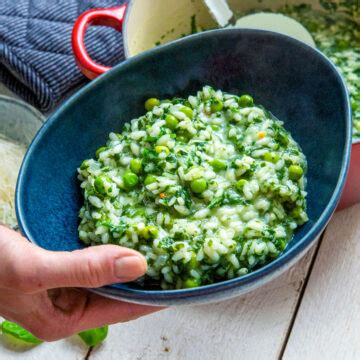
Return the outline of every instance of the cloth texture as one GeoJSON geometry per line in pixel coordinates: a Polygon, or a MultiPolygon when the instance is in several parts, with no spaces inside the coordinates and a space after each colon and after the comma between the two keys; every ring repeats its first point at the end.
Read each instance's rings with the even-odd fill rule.
{"type": "MultiPolygon", "coordinates": [[[[74,23],[80,14],[92,8],[102,8],[119,6],[127,1],[120,0],[0,0],[0,81],[12,91],[43,112],[49,112],[67,95],[88,81],[81,73],[74,60],[71,43],[71,34],[74,23]]],[[[101,26],[90,26],[86,32],[85,43],[90,56],[99,63],[112,66],[122,61],[124,57],[121,34],[113,29],[101,26]]]]}

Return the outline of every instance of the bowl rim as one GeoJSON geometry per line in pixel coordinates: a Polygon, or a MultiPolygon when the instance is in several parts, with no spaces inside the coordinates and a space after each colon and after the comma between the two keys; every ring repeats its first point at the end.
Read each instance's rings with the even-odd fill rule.
{"type": "MultiPolygon", "coordinates": [[[[20,110],[25,115],[20,119],[21,125],[18,127],[26,127],[26,123],[32,124],[35,128],[31,133],[27,132],[29,136],[28,138],[23,132],[22,134],[23,136],[18,137],[14,136],[15,132],[9,132],[0,130],[0,136],[2,135],[9,139],[21,144],[28,148],[39,130],[46,120],[46,117],[38,110],[28,103],[22,100],[10,95],[6,95],[0,94],[0,106],[3,105],[7,106],[5,109],[5,113],[11,111],[16,108],[20,110]]],[[[4,122],[9,124],[10,119],[4,122]]]]}
{"type": "Polygon", "coordinates": [[[121,284],[109,285],[90,290],[102,295],[116,297],[120,299],[139,301],[146,301],[150,300],[154,303],[169,300],[200,297],[205,294],[216,293],[220,290],[230,289],[236,287],[248,285],[269,274],[274,273],[310,246],[329,221],[340,199],[349,168],[352,140],[352,132],[351,109],[347,88],[343,79],[333,63],[322,53],[317,49],[309,46],[302,42],[285,35],[265,30],[251,29],[217,29],[191,35],[160,46],[131,57],[100,76],[79,90],[61,105],[45,123],[34,138],[25,156],[20,170],[16,188],[16,197],[15,201],[17,218],[21,231],[28,240],[35,244],[40,246],[32,236],[27,225],[26,216],[22,208],[22,203],[24,184],[24,174],[29,166],[29,160],[34,148],[39,142],[44,134],[66,109],[74,105],[77,99],[107,80],[109,76],[125,69],[130,64],[141,62],[150,56],[163,53],[174,47],[178,47],[201,38],[217,37],[226,36],[226,33],[233,34],[250,34],[280,38],[288,42],[292,42],[308,51],[312,52],[323,60],[338,79],[343,94],[346,124],[346,131],[341,168],[335,188],[329,202],[320,216],[305,235],[296,242],[293,247],[271,262],[260,268],[243,276],[199,287],[188,289],[162,290],[151,290],[128,288],[121,284]]]}
{"type": "Polygon", "coordinates": [[[14,105],[23,108],[34,116],[42,124],[46,121],[46,117],[38,110],[34,107],[28,103],[18,98],[6,95],[0,94],[0,102],[9,103],[13,106],[14,105]]]}
{"type": "MultiPolygon", "coordinates": [[[[130,20],[131,13],[133,9],[134,4],[134,0],[130,0],[127,6],[124,19],[123,30],[123,40],[124,52],[126,59],[128,59],[134,57],[138,55],[132,55],[130,51],[129,44],[129,40],[128,23],[130,20]]],[[[358,138],[352,138],[352,144],[355,145],[360,144],[360,137],[358,138]]],[[[206,30],[201,33],[208,32],[219,30],[230,30],[226,28],[217,28],[219,29],[207,30],[206,30]]],[[[166,43],[164,44],[157,46],[160,47],[168,45],[170,43],[166,43]]],[[[171,43],[178,41],[180,39],[177,39],[170,42],[171,43]]],[[[150,48],[152,49],[148,49],[144,52],[146,52],[155,48],[150,48]]],[[[316,46],[315,49],[322,53],[316,46]]],[[[191,34],[186,37],[192,36],[195,34],[191,34]]],[[[269,32],[274,32],[272,31],[266,31],[269,32]]],[[[295,40],[297,39],[290,37],[295,40]]],[[[244,29],[248,29],[246,28],[241,28],[244,29]]]]}

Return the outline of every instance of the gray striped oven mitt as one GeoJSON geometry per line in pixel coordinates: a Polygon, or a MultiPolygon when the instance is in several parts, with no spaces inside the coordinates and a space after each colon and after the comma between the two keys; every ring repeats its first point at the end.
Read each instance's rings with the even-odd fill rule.
{"type": "MultiPolygon", "coordinates": [[[[0,81],[11,90],[43,112],[50,112],[59,101],[80,86],[88,81],[80,72],[74,60],[71,44],[71,33],[74,22],[81,13],[92,8],[98,8],[118,6],[126,2],[119,0],[91,0],[87,1],[75,0],[0,0],[0,81]]],[[[99,26],[93,26],[88,29],[85,40],[89,53],[96,61],[110,66],[116,64],[124,59],[121,34],[110,28],[99,26]]]]}

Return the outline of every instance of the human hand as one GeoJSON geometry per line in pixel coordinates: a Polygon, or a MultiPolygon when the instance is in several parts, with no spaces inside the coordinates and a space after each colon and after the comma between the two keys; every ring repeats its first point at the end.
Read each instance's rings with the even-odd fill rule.
{"type": "Polygon", "coordinates": [[[0,225],[0,315],[9,320],[19,324],[41,339],[47,341],[54,341],[84,330],[110,324],[132,320],[160,309],[159,308],[110,300],[84,290],[72,288],[91,288],[117,282],[129,282],[143,275],[147,267],[145,258],[136,251],[114,245],[104,245],[71,252],[50,252],[33,245],[19,234],[0,225]]]}

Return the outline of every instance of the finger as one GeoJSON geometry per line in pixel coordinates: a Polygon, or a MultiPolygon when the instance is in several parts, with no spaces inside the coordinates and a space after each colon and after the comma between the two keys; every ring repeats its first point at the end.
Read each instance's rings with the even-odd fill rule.
{"type": "Polygon", "coordinates": [[[58,340],[72,335],[81,331],[95,328],[106,325],[133,320],[145,315],[161,310],[163,308],[132,304],[124,302],[116,301],[104,298],[79,289],[69,288],[70,289],[62,288],[64,289],[48,290],[49,299],[52,304],[53,308],[52,314],[49,320],[40,322],[36,320],[31,323],[28,318],[23,325],[24,327],[31,328],[31,332],[43,340],[50,341],[58,340]]]}
{"type": "Polygon", "coordinates": [[[38,267],[44,271],[41,278],[43,287],[47,288],[62,287],[97,287],[112,283],[133,281],[143,275],[147,269],[146,260],[142,255],[133,250],[114,245],[100,245],[102,246],[91,247],[83,250],[79,250],[72,252],[62,252],[56,253],[44,251],[41,252],[41,261],[38,267]]]}
{"type": "Polygon", "coordinates": [[[52,301],[56,310],[53,315],[51,323],[44,327],[38,323],[31,330],[40,338],[47,341],[52,341],[61,339],[78,333],[85,330],[92,329],[107,325],[126,322],[159,311],[164,308],[144,305],[131,304],[124,302],[107,299],[94,294],[81,294],[75,289],[62,289],[62,294],[56,299],[52,301]],[[72,302],[73,306],[69,306],[72,302]]]}
{"type": "Polygon", "coordinates": [[[165,307],[158,307],[139,304],[135,304],[108,299],[94,294],[90,294],[86,308],[82,316],[77,323],[78,329],[77,327],[76,332],[88,329],[95,328],[100,326],[107,325],[134,320],[140,317],[165,309],[165,307]]]}
{"type": "Polygon", "coordinates": [[[90,329],[105,325],[132,320],[159,310],[162,308],[142,305],[134,305],[107,299],[101,297],[83,290],[72,288],[64,288],[60,289],[53,289],[48,291],[30,295],[18,294],[12,294],[12,303],[16,305],[9,308],[0,306],[0,313],[7,319],[15,322],[22,326],[36,336],[45,341],[55,341],[72,335],[84,330],[90,329]]]}
{"type": "Polygon", "coordinates": [[[121,322],[127,322],[163,309],[163,307],[157,307],[133,304],[109,299],[100,296],[80,289],[59,289],[49,291],[49,297],[53,305],[54,309],[52,320],[49,326],[53,330],[49,332],[43,329],[44,326],[40,326],[37,330],[42,339],[51,340],[55,340],[66,337],[81,331],[121,322]],[[54,320],[58,325],[54,326],[54,320]]]}
{"type": "Polygon", "coordinates": [[[21,291],[28,292],[34,292],[46,289],[61,287],[97,287],[112,283],[132,281],[143,275],[147,268],[145,257],[133,250],[114,245],[103,245],[70,252],[52,252],[44,250],[26,241],[18,234],[8,229],[0,228],[0,250],[2,254],[2,261],[0,265],[0,283],[9,288],[17,288],[21,291]]]}

